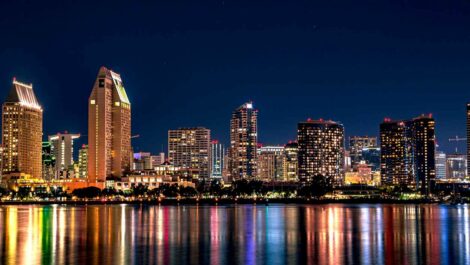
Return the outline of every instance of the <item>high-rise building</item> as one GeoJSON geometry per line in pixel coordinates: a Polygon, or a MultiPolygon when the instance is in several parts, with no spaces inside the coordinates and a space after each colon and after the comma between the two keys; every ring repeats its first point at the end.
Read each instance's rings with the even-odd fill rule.
{"type": "Polygon", "coordinates": [[[256,177],[257,169],[257,122],[258,110],[255,109],[252,102],[247,102],[236,109],[232,114],[230,128],[230,152],[229,156],[230,163],[229,168],[231,181],[243,178],[252,178],[256,177]]]}
{"type": "Polygon", "coordinates": [[[71,134],[67,132],[63,133],[58,133],[54,135],[49,136],[48,139],[52,146],[52,151],[54,156],[56,160],[55,167],[55,172],[67,171],[73,168],[74,161],[73,152],[73,144],[74,140],[79,138],[81,134],[71,134]]]}
{"type": "Polygon", "coordinates": [[[361,157],[363,161],[365,161],[366,164],[370,166],[372,171],[380,171],[380,159],[381,152],[379,147],[368,147],[362,149],[362,153],[361,157]]]}
{"type": "Polygon", "coordinates": [[[42,143],[42,178],[45,180],[49,180],[54,179],[56,175],[55,172],[56,159],[53,153],[53,148],[51,142],[47,141],[42,143]]]}
{"type": "Polygon", "coordinates": [[[26,174],[34,178],[42,178],[42,139],[43,111],[34,93],[32,84],[19,83],[14,77],[12,87],[2,107],[2,143],[4,147],[2,157],[3,173],[21,173],[26,174]]]}
{"type": "Polygon", "coordinates": [[[298,146],[297,142],[289,142],[284,146],[283,167],[284,180],[287,181],[297,181],[298,179],[298,146]]]}
{"type": "Polygon", "coordinates": [[[435,159],[436,175],[436,179],[445,179],[446,177],[446,166],[447,162],[446,155],[444,152],[440,151],[436,151],[435,159]]]}
{"type": "Polygon", "coordinates": [[[182,128],[168,131],[168,154],[169,162],[175,166],[180,167],[191,172],[193,179],[208,179],[210,175],[210,130],[202,127],[198,127],[196,128],[182,128]]]}
{"type": "Polygon", "coordinates": [[[223,177],[224,162],[225,153],[225,149],[224,145],[217,140],[212,140],[211,143],[211,167],[210,174],[211,178],[216,179],[222,179],[223,177]]]}
{"type": "Polygon", "coordinates": [[[308,119],[306,122],[300,122],[298,125],[298,154],[299,180],[302,182],[309,182],[314,176],[319,175],[332,178],[334,185],[343,185],[343,174],[344,136],[344,129],[343,125],[333,121],[315,120],[308,119]]]}
{"type": "Polygon", "coordinates": [[[78,170],[78,174],[80,178],[87,178],[88,174],[88,145],[82,145],[82,146],[79,151],[78,160],[78,165],[79,169],[78,170]]]}
{"type": "Polygon", "coordinates": [[[131,157],[132,153],[131,148],[131,105],[122,82],[120,75],[104,67],[101,66],[91,94],[89,100],[88,135],[88,156],[89,160],[88,169],[88,177],[90,182],[99,181],[105,181],[108,176],[120,177],[126,172],[130,170],[131,157]]]}
{"type": "Polygon", "coordinates": [[[258,179],[266,181],[283,181],[284,179],[283,167],[284,153],[284,147],[280,146],[265,146],[258,148],[257,165],[258,172],[257,177],[258,179]]]}
{"type": "Polygon", "coordinates": [[[353,167],[359,164],[363,159],[362,154],[362,150],[365,148],[373,148],[377,147],[377,137],[361,136],[353,136],[349,138],[349,149],[351,160],[351,166],[353,167]]]}
{"type": "Polygon", "coordinates": [[[446,174],[446,178],[449,179],[458,179],[462,180],[466,177],[467,165],[466,156],[462,154],[450,154],[447,156],[446,169],[447,169],[446,174]]]}
{"type": "Polygon", "coordinates": [[[407,185],[423,193],[429,193],[431,185],[435,178],[435,123],[431,115],[427,116],[422,116],[406,121],[394,121],[387,119],[380,125],[381,151],[381,172],[382,184],[391,185],[407,185]]]}

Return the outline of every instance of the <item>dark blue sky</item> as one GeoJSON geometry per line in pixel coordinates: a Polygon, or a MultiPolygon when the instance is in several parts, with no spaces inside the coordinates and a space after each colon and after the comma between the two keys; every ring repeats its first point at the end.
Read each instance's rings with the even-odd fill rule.
{"type": "Polygon", "coordinates": [[[251,98],[259,110],[259,141],[268,144],[282,144],[291,139],[295,139],[297,122],[309,117],[331,119],[344,123],[347,135],[377,135],[379,123],[386,117],[401,119],[432,112],[436,119],[438,140],[443,150],[450,151],[455,147],[446,140],[451,136],[465,135],[465,103],[470,100],[470,2],[462,0],[446,1],[413,0],[367,1],[236,1],[140,1],[96,3],[73,1],[48,5],[40,1],[1,1],[0,7],[0,84],[2,93],[5,98],[13,76],[25,82],[33,82],[36,94],[44,108],[44,135],[65,130],[87,134],[87,100],[99,67],[104,64],[121,74],[132,104],[133,132],[142,136],[133,142],[136,151],[158,151],[166,145],[168,128],[203,126],[211,128],[213,137],[228,142],[229,121],[232,110],[251,98]]]}

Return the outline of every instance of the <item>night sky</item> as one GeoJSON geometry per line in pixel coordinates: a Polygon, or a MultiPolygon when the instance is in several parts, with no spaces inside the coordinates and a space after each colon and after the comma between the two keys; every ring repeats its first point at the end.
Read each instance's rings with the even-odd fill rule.
{"type": "MultiPolygon", "coordinates": [[[[40,1],[1,1],[0,6],[0,84],[2,97],[6,98],[13,75],[23,82],[32,82],[36,94],[44,109],[44,136],[65,130],[87,134],[87,101],[100,66],[104,65],[120,73],[132,104],[132,132],[142,137],[133,141],[134,151],[166,151],[167,130],[180,127],[203,126],[212,129],[212,136],[228,144],[230,115],[233,109],[251,99],[259,110],[259,141],[265,144],[283,144],[295,138],[297,122],[310,118],[332,119],[344,123],[347,135],[378,135],[379,123],[386,117],[404,119],[431,112],[436,119],[438,143],[446,151],[452,151],[456,145],[447,141],[448,137],[465,136],[465,103],[470,100],[470,1],[457,0],[451,1],[402,1],[398,0],[382,1],[256,1],[219,1],[140,1],[97,3],[73,1],[48,5],[40,1]]],[[[459,150],[464,151],[462,142],[459,150]]]]}

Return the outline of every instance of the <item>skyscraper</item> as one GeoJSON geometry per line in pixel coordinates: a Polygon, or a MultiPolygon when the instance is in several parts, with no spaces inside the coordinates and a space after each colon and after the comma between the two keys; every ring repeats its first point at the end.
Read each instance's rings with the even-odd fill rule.
{"type": "Polygon", "coordinates": [[[254,109],[252,102],[247,102],[236,109],[232,114],[230,128],[230,152],[229,156],[230,163],[229,168],[231,181],[243,178],[252,178],[256,177],[257,169],[257,122],[258,110],[254,109]]]}
{"type": "Polygon", "coordinates": [[[79,138],[81,134],[71,134],[67,132],[63,133],[57,133],[56,135],[52,135],[48,137],[49,141],[52,146],[52,152],[56,160],[55,167],[55,172],[67,171],[70,170],[74,163],[73,150],[73,144],[74,140],[79,138]]]}
{"type": "Polygon", "coordinates": [[[174,166],[182,168],[191,172],[192,178],[202,180],[208,179],[210,175],[210,130],[202,127],[195,128],[181,128],[174,130],[168,130],[168,156],[169,160],[174,166]]]}
{"type": "Polygon", "coordinates": [[[447,179],[458,179],[462,180],[466,177],[467,165],[466,156],[462,154],[449,154],[447,157],[446,166],[447,172],[446,170],[446,175],[447,179]]]}
{"type": "Polygon", "coordinates": [[[2,107],[2,143],[4,148],[2,157],[3,173],[23,173],[31,176],[35,178],[42,178],[42,139],[43,111],[34,93],[32,84],[19,83],[14,77],[11,89],[2,107]]]}
{"type": "Polygon", "coordinates": [[[79,166],[78,174],[80,178],[87,178],[88,172],[88,145],[82,145],[82,146],[79,151],[78,160],[78,168],[79,166]]]}
{"type": "Polygon", "coordinates": [[[259,148],[258,147],[257,167],[258,171],[257,178],[261,180],[268,181],[284,181],[283,164],[284,147],[280,146],[264,146],[259,148]]]}
{"type": "Polygon", "coordinates": [[[447,162],[445,153],[441,151],[436,151],[435,161],[436,171],[436,179],[445,179],[446,177],[446,164],[447,162]]]}
{"type": "Polygon", "coordinates": [[[297,181],[298,179],[298,146],[297,142],[288,142],[284,147],[283,169],[284,179],[286,181],[297,181]]]}
{"type": "Polygon", "coordinates": [[[212,140],[211,143],[211,164],[210,169],[211,167],[210,174],[211,178],[216,179],[222,179],[223,177],[224,162],[225,152],[225,148],[222,143],[216,140],[212,140]]]}
{"type": "Polygon", "coordinates": [[[314,120],[309,119],[305,122],[298,123],[298,150],[299,180],[302,182],[309,182],[314,176],[319,175],[332,178],[335,185],[343,185],[343,173],[344,135],[344,126],[334,121],[314,120]]]}
{"type": "Polygon", "coordinates": [[[45,180],[50,180],[54,178],[56,176],[55,171],[56,159],[53,153],[53,149],[52,144],[48,141],[42,143],[42,178],[45,180]]]}
{"type": "Polygon", "coordinates": [[[429,192],[433,181],[435,178],[435,123],[432,117],[423,115],[412,120],[400,121],[393,121],[387,118],[380,126],[381,152],[381,172],[382,184],[391,185],[407,185],[424,194],[429,192]]]}
{"type": "Polygon", "coordinates": [[[131,154],[131,105],[123,85],[120,75],[104,67],[101,66],[91,94],[89,100],[88,133],[88,156],[89,160],[88,169],[88,177],[90,182],[99,181],[105,181],[107,176],[121,177],[123,173],[130,170],[131,154]]]}
{"type": "Polygon", "coordinates": [[[373,148],[377,147],[377,137],[361,136],[351,136],[353,137],[349,137],[349,148],[351,160],[351,163],[352,167],[353,167],[357,165],[363,160],[362,155],[362,150],[365,148],[373,148]]]}

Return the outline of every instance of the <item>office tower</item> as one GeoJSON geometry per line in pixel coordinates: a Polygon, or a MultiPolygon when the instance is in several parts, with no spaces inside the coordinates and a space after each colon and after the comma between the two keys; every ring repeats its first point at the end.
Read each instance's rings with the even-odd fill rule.
{"type": "Polygon", "coordinates": [[[283,181],[284,179],[283,167],[284,151],[284,147],[280,146],[265,146],[258,148],[257,165],[258,174],[257,178],[264,181],[283,181]]]}
{"type": "Polygon", "coordinates": [[[257,122],[258,110],[255,109],[252,102],[247,102],[236,109],[232,114],[230,128],[230,152],[229,156],[230,163],[229,167],[230,175],[230,180],[235,180],[243,178],[252,178],[256,177],[257,169],[257,122]]]}
{"type": "Polygon", "coordinates": [[[11,89],[2,107],[2,143],[4,148],[2,160],[3,166],[3,173],[7,174],[12,173],[21,173],[26,174],[34,178],[42,178],[42,141],[43,111],[37,100],[33,90],[32,84],[26,84],[19,82],[14,78],[11,89]]]}
{"type": "Polygon", "coordinates": [[[58,133],[54,135],[49,136],[48,139],[52,146],[52,152],[55,157],[56,161],[55,168],[55,172],[67,171],[71,169],[74,163],[73,150],[73,144],[74,140],[79,138],[81,134],[71,134],[67,132],[63,133],[58,133]]]}
{"type": "Polygon", "coordinates": [[[344,126],[334,121],[314,120],[309,119],[305,122],[298,123],[298,154],[299,180],[304,183],[310,181],[314,176],[319,175],[331,178],[335,186],[342,185],[343,179],[344,131],[344,126]]]}
{"type": "Polygon", "coordinates": [[[87,178],[88,176],[88,145],[82,145],[82,146],[79,151],[78,160],[78,165],[79,169],[78,170],[78,174],[80,178],[87,178]]]}
{"type": "Polygon", "coordinates": [[[105,181],[107,176],[122,177],[123,173],[130,170],[131,154],[131,106],[121,79],[120,75],[104,67],[101,66],[91,94],[89,100],[88,135],[88,156],[89,160],[88,169],[88,177],[90,182],[99,181],[105,181]]]}
{"type": "Polygon", "coordinates": [[[431,115],[427,116],[423,115],[412,120],[400,121],[394,121],[387,119],[380,125],[381,151],[381,172],[382,184],[389,185],[407,185],[424,194],[429,193],[431,185],[435,178],[435,123],[431,115]]]}
{"type": "Polygon", "coordinates": [[[364,162],[371,167],[372,171],[380,171],[380,167],[381,151],[379,147],[367,147],[362,149],[362,153],[361,157],[364,162]]]}
{"type": "Polygon", "coordinates": [[[446,179],[446,168],[447,160],[446,155],[444,152],[440,151],[436,151],[435,160],[436,175],[436,179],[446,179]]]}
{"type": "Polygon", "coordinates": [[[467,165],[466,156],[462,154],[450,154],[447,156],[446,167],[446,178],[449,179],[456,179],[463,180],[466,176],[467,169],[467,165]]]}
{"type": "Polygon", "coordinates": [[[51,142],[47,141],[49,142],[43,142],[42,145],[42,178],[45,180],[49,180],[54,179],[56,175],[55,172],[56,159],[53,153],[53,148],[51,142]]]}
{"type": "Polygon", "coordinates": [[[222,143],[216,140],[212,140],[211,143],[211,167],[210,174],[211,178],[216,179],[222,179],[223,177],[224,162],[225,152],[225,148],[222,143]]]}
{"type": "Polygon", "coordinates": [[[292,142],[293,141],[290,142],[284,146],[283,165],[283,171],[284,177],[283,177],[285,181],[297,181],[298,179],[298,146],[297,142],[292,142]]]}
{"type": "Polygon", "coordinates": [[[196,128],[182,128],[168,131],[168,154],[169,162],[175,166],[180,167],[190,172],[191,178],[195,179],[204,180],[208,179],[210,175],[210,130],[202,127],[198,127],[196,128]]]}
{"type": "Polygon", "coordinates": [[[349,149],[351,160],[351,166],[353,167],[360,163],[363,159],[362,154],[362,150],[365,148],[376,148],[377,146],[377,137],[361,136],[353,136],[349,138],[349,149]]]}
{"type": "Polygon", "coordinates": [[[156,167],[157,166],[162,165],[165,161],[165,154],[164,152],[160,152],[158,155],[152,156],[151,155],[152,164],[152,168],[156,167]]]}

